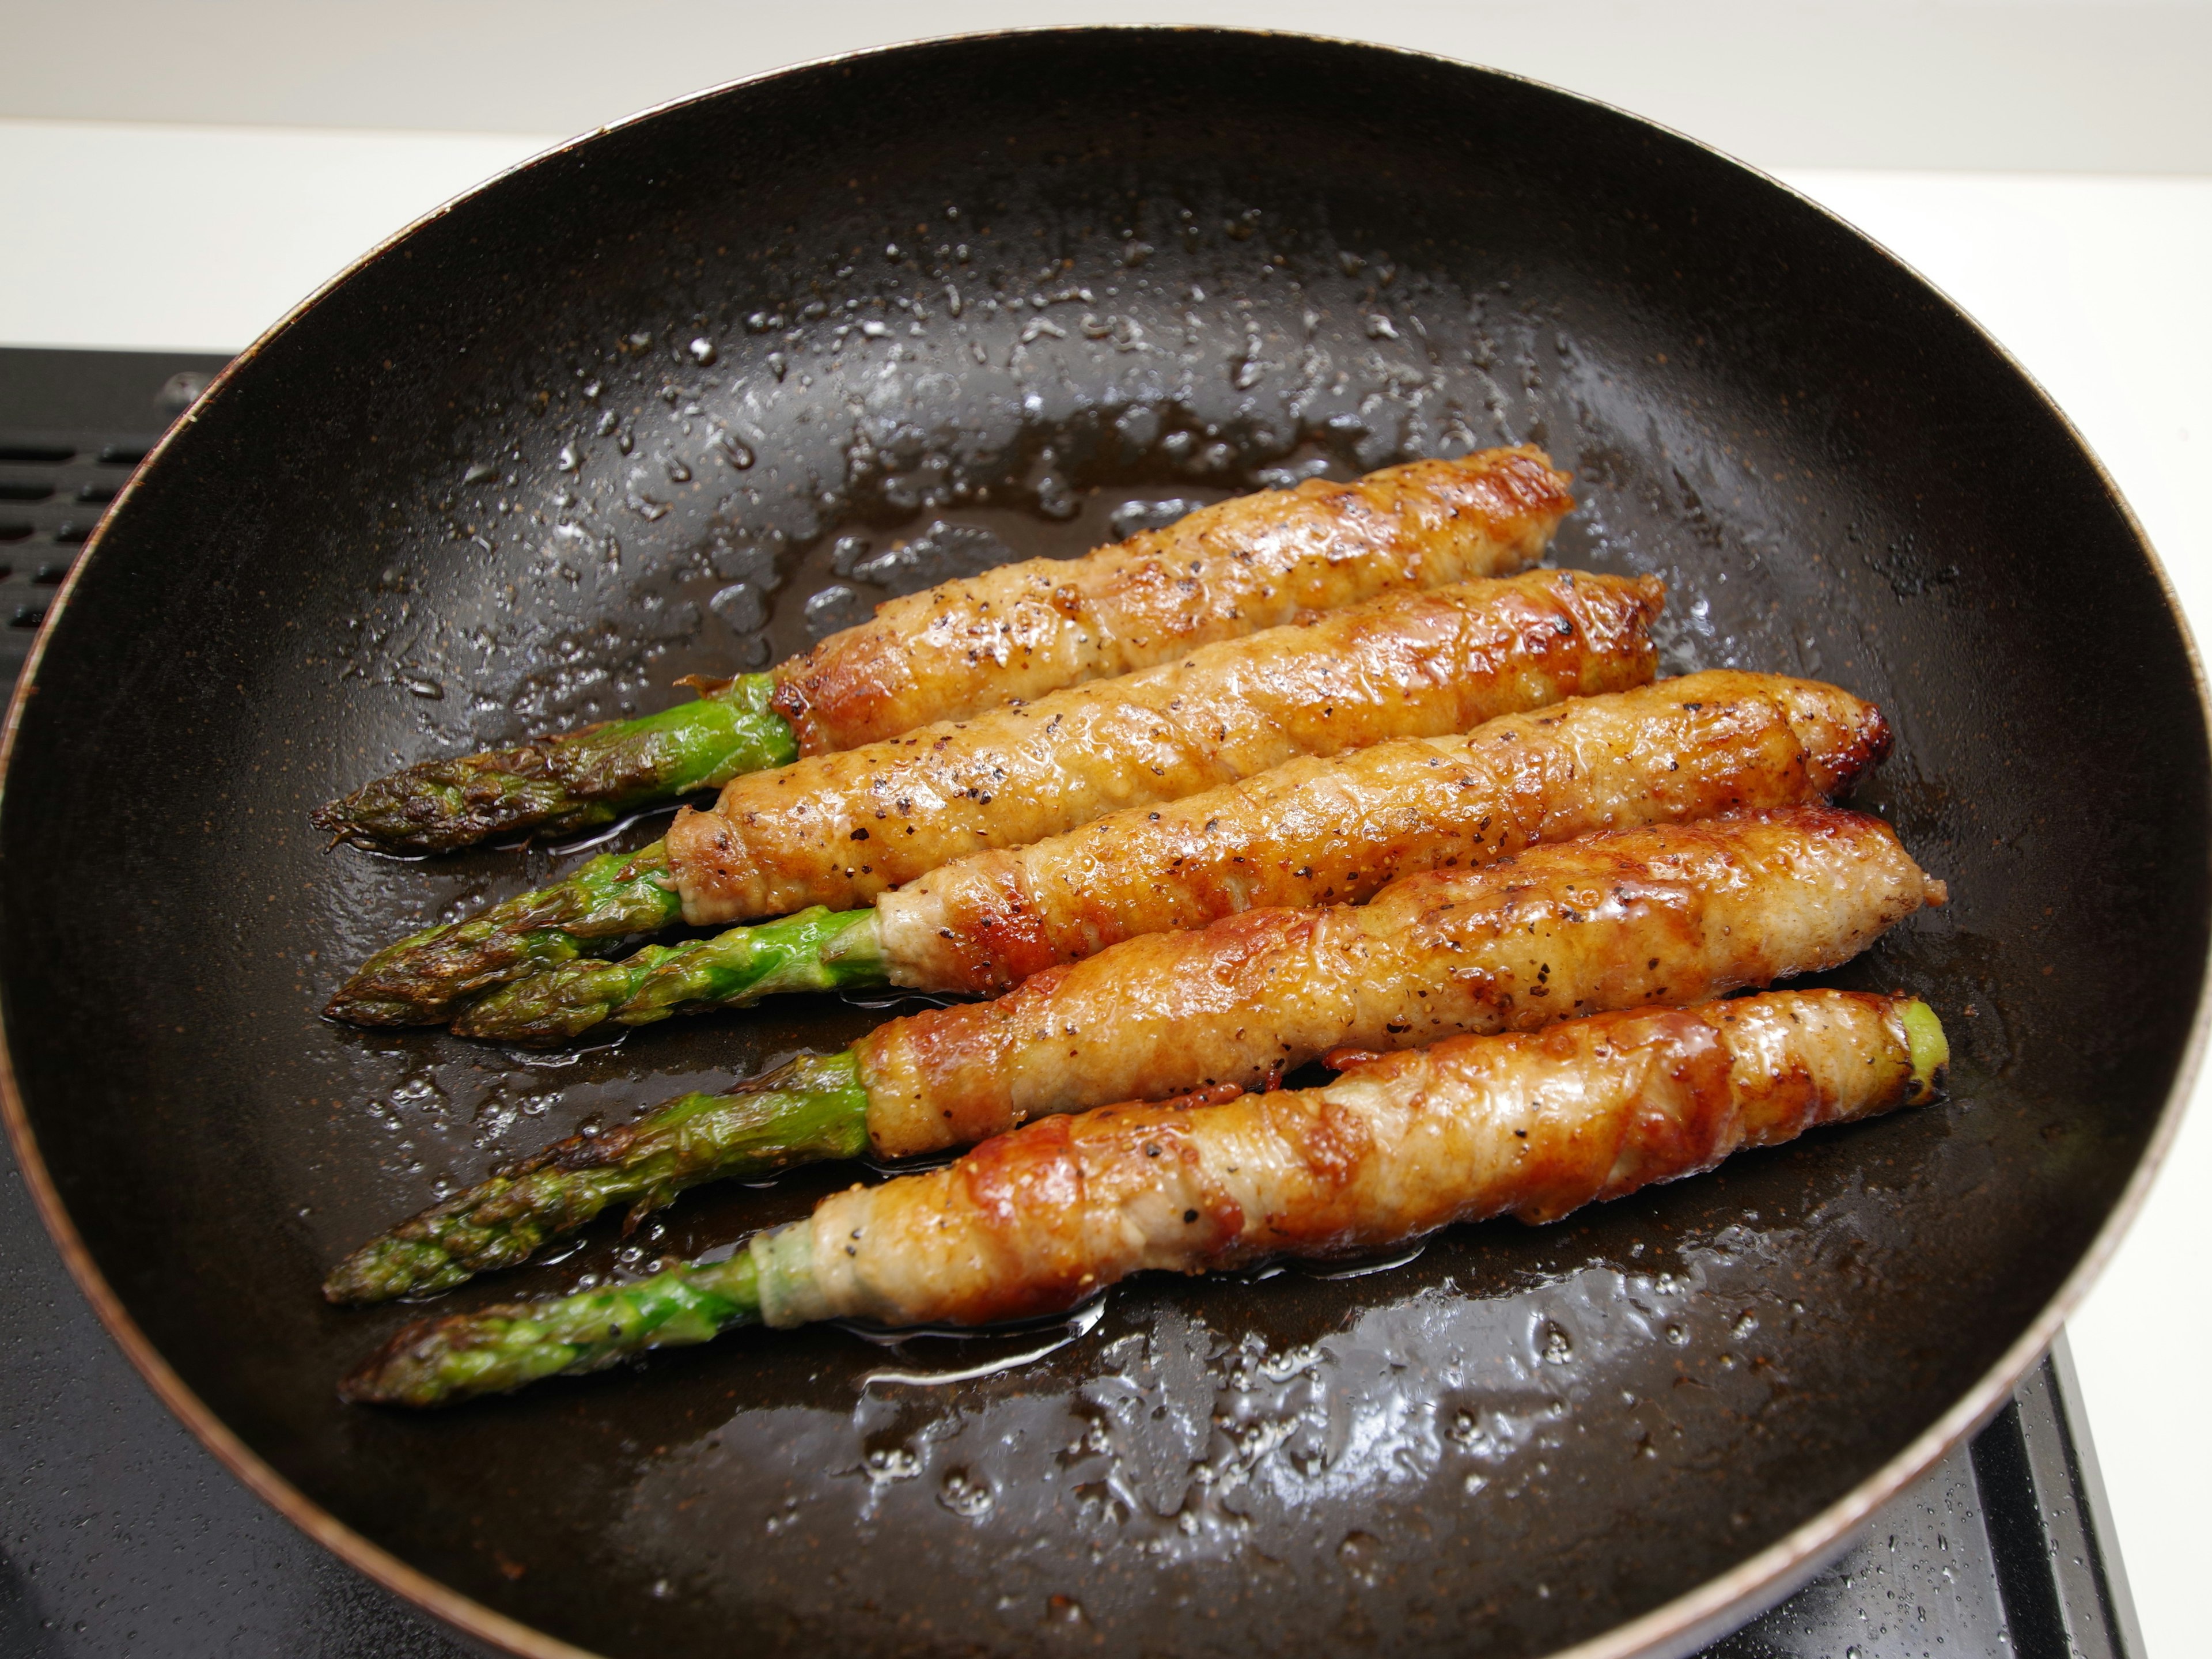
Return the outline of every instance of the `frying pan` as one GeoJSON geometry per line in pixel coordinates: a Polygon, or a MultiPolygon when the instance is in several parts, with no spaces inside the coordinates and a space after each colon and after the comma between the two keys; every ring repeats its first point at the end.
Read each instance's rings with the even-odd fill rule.
{"type": "MultiPolygon", "coordinates": [[[[683,101],[546,155],[428,219],[341,277],[241,358],[137,477],[69,586],[13,709],[0,841],[0,964],[11,1132],[55,1237],[110,1328],[173,1408],[269,1500],[349,1559],[470,1632],[524,1653],[1169,1652],[1680,1652],[1803,1579],[1855,1523],[1992,1410],[2105,1255],[2165,1140],[2196,1045],[2208,922],[2206,713],[2187,638],[2141,532],[2064,419],[1982,333],[1881,249],[1763,177],[1623,113],[1507,76],[1389,51],[1281,36],[1134,28],[1021,33],[927,44],[800,68],[683,101]],[[340,1407],[332,1382],[413,1310],[331,1311],[315,1286],[340,1251],[497,1159],[692,1086],[849,1039],[884,1014],[829,999],[662,1026],[568,1057],[327,1025],[314,1012],[349,965],[394,934],[544,877],[563,850],[513,847],[419,864],[325,849],[307,810],[392,763],[659,703],[676,675],[765,663],[902,585],[1010,554],[1070,552],[1226,493],[1512,440],[1541,442],[1577,479],[1559,562],[1667,578],[1666,666],[1752,665],[1836,679],[1884,704],[1899,749],[1863,795],[1955,895],[1837,978],[1930,998],[1959,1056],[1948,1104],[1807,1139],[1547,1228],[1461,1228],[1386,1270],[1133,1283],[1066,1325],[886,1346],[838,1328],[746,1334],[624,1371],[428,1417],[340,1407]]],[[[571,1255],[455,1294],[453,1306],[560,1287],[793,1217],[849,1170],[693,1197],[635,1238],[596,1229],[571,1255]]]]}

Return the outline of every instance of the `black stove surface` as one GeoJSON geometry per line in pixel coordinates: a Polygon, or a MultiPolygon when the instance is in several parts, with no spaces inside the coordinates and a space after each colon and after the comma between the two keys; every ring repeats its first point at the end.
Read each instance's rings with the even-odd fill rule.
{"type": "MultiPolygon", "coordinates": [[[[237,1482],[161,1405],[103,1331],[42,1231],[11,1154],[0,1146],[0,1655],[9,1659],[453,1659],[481,1650],[316,1546],[237,1482]]],[[[1834,1565],[1788,1601],[1706,1650],[1710,1659],[2140,1659],[2142,1654],[2063,1341],[1990,1426],[1880,1514],[1834,1565]]],[[[56,586],[131,468],[225,361],[203,355],[0,349],[0,688],[13,684],[56,586]]]]}

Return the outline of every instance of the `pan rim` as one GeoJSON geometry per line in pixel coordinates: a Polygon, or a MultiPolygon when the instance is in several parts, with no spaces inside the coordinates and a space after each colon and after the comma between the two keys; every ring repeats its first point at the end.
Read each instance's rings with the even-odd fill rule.
{"type": "MultiPolygon", "coordinates": [[[[1518,83],[1656,131],[1755,178],[1862,241],[1930,295],[2021,380],[2081,454],[2144,558],[2181,640],[2204,731],[2212,737],[2212,691],[2203,656],[2163,560],[2103,460],[2039,380],[1950,295],[1874,236],[1773,174],[1655,119],[1527,76],[1417,49],[1298,31],[1153,23],[1037,25],[918,37],[785,64],[669,99],[557,142],[457,194],[379,241],[312,290],[230,361],[136,468],[58,590],[12,695],[0,735],[0,815],[18,736],[51,637],[115,520],[173,442],[260,353],[328,296],[394,248],[509,178],[656,117],[771,81],[931,46],[975,46],[1041,36],[1202,34],[1228,40],[1277,40],[1403,58],[1518,83]]],[[[2186,1042],[2148,1142],[2119,1197],[2071,1272],[2020,1335],[1950,1408],[1849,1492],[1772,1542],[1699,1585],[1598,1636],[1553,1652],[1550,1659],[1648,1659],[1687,1652],[1785,1597],[1847,1544],[1853,1531],[1996,1414],[2106,1268],[2166,1162],[2212,1039],[2212,957],[2209,955],[2186,1042]]],[[[0,1115],[34,1206],[70,1273],[110,1335],[167,1409],[234,1476],[308,1537],[393,1593],[469,1636],[528,1659],[599,1659],[597,1655],[501,1613],[415,1567],[337,1518],[264,1461],[185,1382],[125,1310],[78,1233],[43,1158],[16,1077],[4,1008],[0,1008],[0,1115]]]]}

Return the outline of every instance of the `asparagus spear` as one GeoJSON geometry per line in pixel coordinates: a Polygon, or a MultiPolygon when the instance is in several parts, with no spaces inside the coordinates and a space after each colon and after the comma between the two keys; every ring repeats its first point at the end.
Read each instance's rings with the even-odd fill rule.
{"type": "MultiPolygon", "coordinates": [[[[1437,735],[1576,694],[1645,683],[1656,663],[1649,627],[1664,597],[1656,580],[1548,572],[1424,592],[1400,592],[1305,623],[1204,646],[1157,668],[1062,690],[949,726],[731,781],[713,811],[679,814],[663,844],[687,920],[725,925],[777,916],[821,903],[847,910],[977,848],[1018,846],[1066,831],[1112,807],[1164,802],[1260,773],[1297,754],[1338,755],[1408,731],[1437,735]]],[[[554,939],[550,957],[506,951],[495,963],[419,957],[421,940],[381,959],[368,977],[374,994],[343,994],[331,1012],[342,1018],[358,1001],[379,1024],[443,1018],[459,997],[580,954],[554,939]]],[[[500,939],[517,930],[495,918],[485,935],[500,939]]],[[[630,930],[611,923],[593,937],[630,930]]]]}
{"type": "Polygon", "coordinates": [[[866,1099],[850,1052],[826,1057],[804,1057],[723,1095],[689,1093],[635,1122],[599,1135],[562,1142],[421,1215],[354,1253],[327,1278],[324,1295],[335,1303],[378,1301],[447,1289],[483,1269],[520,1263],[549,1237],[576,1229],[615,1203],[628,1202],[631,1225],[686,1188],[706,1180],[769,1174],[796,1163],[854,1156],[866,1148],[866,1099]]]}
{"type": "Polygon", "coordinates": [[[560,835],[607,823],[637,808],[719,787],[738,775],[788,764],[798,753],[790,723],[769,708],[775,681],[769,674],[750,674],[724,681],[689,679],[702,694],[694,701],[636,719],[608,723],[504,750],[421,763],[376,781],[314,811],[313,823],[349,842],[368,848],[422,853],[448,852],[501,833],[532,829],[560,835]]]}
{"type": "MultiPolygon", "coordinates": [[[[1491,1032],[1656,1000],[1696,1001],[1775,978],[1841,965],[1890,925],[1942,896],[1878,820],[1823,807],[1618,833],[1530,851],[1510,866],[1411,877],[1360,907],[1248,912],[1197,932],[1139,936],[992,1002],[963,1003],[894,1019],[808,1072],[771,1079],[753,1112],[794,1114],[792,1130],[748,1115],[745,1133],[767,1135],[784,1163],[826,1144],[811,1127],[826,1113],[879,1157],[906,1157],[980,1140],[1036,1116],[1220,1085],[1254,1087],[1340,1047],[1392,1051],[1462,1031],[1491,1032]],[[1587,894],[1609,887],[1635,895],[1634,902],[1594,907],[1587,894]]],[[[656,1194],[753,1169],[754,1143],[683,1127],[695,1109],[688,1099],[656,1109],[627,1130],[567,1141],[540,1155],[526,1183],[497,1178],[401,1228],[402,1249],[374,1243],[331,1282],[334,1299],[383,1299],[518,1261],[538,1241],[580,1224],[617,1197],[656,1194]]]]}
{"type": "Polygon", "coordinates": [[[1133,807],[1024,847],[969,853],[878,897],[875,908],[793,936],[750,927],[674,949],[653,946],[622,963],[582,961],[527,976],[469,1007],[453,1028],[467,1036],[527,1041],[574,1038],[605,1019],[632,1025],[708,1008],[749,1004],[772,992],[878,984],[993,995],[1057,963],[1076,961],[1132,936],[1204,925],[1237,910],[1364,901],[1395,878],[1425,869],[1478,866],[1597,830],[1810,802],[1845,787],[1883,753],[1889,738],[1878,708],[1834,687],[1782,677],[1719,670],[1496,719],[1461,737],[1398,738],[1337,757],[1296,759],[1247,781],[1148,809],[1133,807]],[[819,964],[794,959],[818,938],[819,964]]]}
{"type": "Polygon", "coordinates": [[[679,1012],[746,1006],[775,994],[879,987],[887,983],[875,911],[836,912],[817,906],[770,923],[732,929],[713,938],[673,946],[649,945],[620,962],[583,958],[528,975],[465,1008],[452,1028],[463,1036],[541,1042],[574,1038],[609,1018],[629,1026],[653,1023],[679,1012]]]}
{"type": "Polygon", "coordinates": [[[702,1343],[729,1329],[760,1322],[758,1267],[750,1251],[742,1249],[721,1262],[687,1264],[639,1281],[534,1304],[508,1304],[434,1326],[340,1385],[340,1397],[347,1401],[428,1407],[482,1394],[507,1392],[551,1375],[588,1373],[650,1348],[702,1343]]]}
{"type": "Polygon", "coordinates": [[[653,931],[679,920],[682,903],[670,880],[665,843],[655,842],[633,854],[602,854],[557,883],[511,899],[465,921],[424,930],[380,951],[350,977],[325,1006],[327,1016],[364,1026],[434,1024],[450,1018],[469,999],[523,975],[565,963],[586,953],[593,943],[653,931]]]}
{"type": "Polygon", "coordinates": [[[1401,589],[1435,587],[1518,571],[1536,561],[1573,499],[1541,452],[1523,447],[1400,465],[1348,484],[1312,480],[1289,492],[1266,491],[1199,509],[1177,524],[1071,560],[1027,560],[888,601],[871,621],[834,635],[770,673],[708,687],[701,704],[588,733],[408,769],[321,810],[315,821],[355,843],[416,851],[450,850],[492,834],[538,825],[571,830],[793,758],[855,748],[1066,686],[1166,663],[1197,646],[1250,634],[1401,589]]]}
{"type": "Polygon", "coordinates": [[[1939,1097],[1949,1056],[1941,1022],[1918,999],[1816,990],[1771,994],[1685,1010],[1643,1008],[1571,1022],[1544,1034],[1461,1037],[1420,1052],[1358,1059],[1334,1085],[1196,1105],[1125,1105],[1038,1122],[987,1143],[952,1165],[828,1197],[808,1218],[755,1237],[726,1261],[679,1265],[630,1285],[416,1324],[341,1386],[347,1400],[427,1406],[514,1388],[553,1373],[594,1370],[651,1348],[702,1342],[742,1323],[786,1327],[843,1316],[900,1326],[941,1321],[970,1324],[1057,1311],[1146,1268],[1197,1273],[1282,1255],[1322,1255],[1376,1248],[1458,1223],[1502,1215],[1549,1223],[1583,1205],[1708,1170],[1741,1147],[1777,1145],[1821,1124],[1859,1119],[1939,1097]]]}

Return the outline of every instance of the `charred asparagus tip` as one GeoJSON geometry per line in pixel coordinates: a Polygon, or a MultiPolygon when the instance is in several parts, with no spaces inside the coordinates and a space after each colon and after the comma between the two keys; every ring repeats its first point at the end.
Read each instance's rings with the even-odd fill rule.
{"type": "Polygon", "coordinates": [[[1916,998],[1905,1002],[1900,1012],[1907,1038],[1911,1074],[1906,1097],[1907,1104],[1917,1105],[1942,1097],[1946,1089],[1950,1054],[1947,1036],[1938,1016],[1926,1002],[1916,998]]]}
{"type": "Polygon", "coordinates": [[[759,1273],[752,1250],[742,1247],[725,1262],[681,1265],[638,1281],[539,1303],[503,1304],[471,1315],[452,1316],[410,1325],[339,1387],[340,1398],[349,1402],[431,1407],[486,1394],[507,1392],[548,1376],[592,1372],[649,1349],[701,1343],[762,1317],[759,1273]]]}
{"type": "Polygon", "coordinates": [[[805,1056],[724,1095],[687,1094],[635,1121],[594,1137],[573,1137],[430,1209],[356,1251],[333,1271],[323,1287],[325,1298],[339,1304],[376,1302],[447,1289],[484,1270],[519,1264],[549,1240],[579,1228],[612,1205],[628,1202],[637,1215],[658,1207],[687,1188],[708,1180],[763,1176],[799,1163],[855,1156],[866,1146],[867,1097],[850,1050],[827,1056],[805,1056]]]}
{"type": "Polygon", "coordinates": [[[591,941],[653,931],[679,918],[682,901],[669,884],[665,844],[656,842],[633,854],[607,854],[595,857],[559,882],[499,903],[471,919],[422,931],[378,952],[345,982],[324,1011],[331,1018],[363,1025],[434,1024],[449,1019],[467,1000],[524,975],[575,959],[591,941]]]}
{"type": "Polygon", "coordinates": [[[649,945],[623,961],[581,959],[529,974],[463,1008],[450,1028],[459,1036],[529,1043],[556,1042],[577,1038],[612,1016],[633,994],[645,969],[669,952],[670,947],[649,945]]]}
{"type": "Polygon", "coordinates": [[[726,681],[690,680],[700,698],[647,715],[503,750],[421,763],[374,781],[313,813],[313,822],[339,839],[372,848],[434,854],[468,846],[495,834],[535,829],[561,835],[612,822],[629,811],[719,786],[735,775],[787,764],[796,757],[797,743],[788,722],[769,708],[774,676],[757,673],[726,681]]]}
{"type": "Polygon", "coordinates": [[[675,946],[649,945],[619,963],[577,962],[528,975],[465,1009],[452,1028],[462,1036],[506,1040],[545,1041],[573,1038],[610,1018],[629,1026],[657,1022],[676,1013],[749,1005],[772,994],[875,987],[887,982],[875,914],[868,910],[833,912],[819,905],[769,923],[731,929],[714,938],[675,946]]]}

